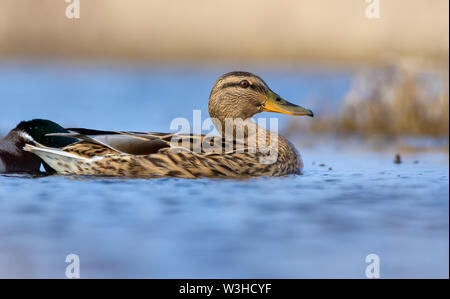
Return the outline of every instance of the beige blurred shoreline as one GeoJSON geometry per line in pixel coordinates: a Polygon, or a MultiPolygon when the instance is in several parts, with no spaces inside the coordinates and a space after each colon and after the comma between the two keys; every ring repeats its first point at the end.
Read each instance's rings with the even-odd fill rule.
{"type": "Polygon", "coordinates": [[[368,4],[363,0],[290,0],[268,1],[256,0],[238,1],[190,0],[186,1],[164,0],[81,0],[81,19],[69,19],[64,15],[67,4],[64,0],[0,0],[0,58],[6,59],[13,58],[70,57],[91,59],[148,60],[199,60],[300,61],[375,62],[386,57],[399,57],[413,61],[448,65],[449,25],[449,2],[445,0],[398,0],[394,1],[380,0],[380,19],[369,19],[364,15],[368,4]]]}
{"type": "MultiPolygon", "coordinates": [[[[448,84],[449,70],[449,0],[380,0],[380,19],[368,19],[365,14],[368,3],[364,0],[226,0],[80,0],[80,19],[67,19],[65,12],[68,4],[63,0],[0,0],[0,63],[14,63],[31,61],[73,63],[118,63],[131,64],[136,67],[164,66],[209,68],[225,64],[240,69],[274,65],[278,68],[299,69],[306,64],[312,63],[316,69],[323,65],[329,72],[333,67],[358,69],[358,75],[340,110],[331,115],[316,119],[309,131],[319,133],[401,136],[406,135],[444,137],[448,136],[449,110],[448,84]],[[435,74],[433,82],[422,82],[421,76],[427,72],[435,74]],[[436,94],[429,94],[436,82],[441,83],[441,90],[436,94]]],[[[294,119],[286,130],[296,132],[299,124],[294,119]]]]}

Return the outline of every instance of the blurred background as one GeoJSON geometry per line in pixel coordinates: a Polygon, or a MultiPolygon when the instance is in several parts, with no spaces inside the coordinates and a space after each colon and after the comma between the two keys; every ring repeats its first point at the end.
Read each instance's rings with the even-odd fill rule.
{"type": "Polygon", "coordinates": [[[379,1],[379,18],[369,19],[365,13],[370,5],[365,1],[354,0],[332,1],[325,0],[237,1],[214,1],[200,0],[182,1],[172,0],[132,1],[110,0],[80,1],[80,19],[66,19],[65,10],[71,4],[66,1],[42,0],[37,1],[23,0],[2,0],[0,6],[1,16],[0,47],[2,55],[9,57],[60,57],[169,60],[178,59],[193,59],[288,60],[328,60],[344,62],[374,62],[389,54],[407,58],[416,58],[416,63],[442,59],[443,65],[448,58],[448,1],[442,0],[433,1],[415,0],[379,1]]]}
{"type": "MultiPolygon", "coordinates": [[[[203,0],[175,1],[107,0],[79,1],[79,18],[67,19],[66,10],[74,11],[71,2],[48,0],[0,0],[0,22],[1,100],[15,105],[4,104],[0,127],[6,129],[22,118],[42,115],[55,118],[43,101],[50,101],[53,96],[59,103],[57,119],[71,125],[80,125],[69,115],[84,115],[102,117],[94,112],[101,108],[106,96],[112,101],[133,101],[139,95],[144,102],[162,103],[148,108],[163,113],[169,108],[168,102],[188,102],[180,111],[206,107],[208,92],[216,78],[225,72],[236,69],[258,72],[277,91],[287,98],[311,106],[319,117],[310,123],[293,118],[285,129],[288,134],[307,129],[317,133],[356,133],[364,135],[419,135],[444,137],[448,135],[449,2],[445,0],[428,1],[423,0],[373,1],[352,0],[334,1],[283,0],[279,1],[209,1],[203,0]],[[186,84],[184,91],[171,97],[173,89],[168,87],[173,80],[193,80],[193,75],[199,79],[186,84]],[[16,107],[32,102],[34,113],[15,115],[16,107]],[[45,84],[45,76],[56,77],[49,85],[45,84]],[[148,94],[137,94],[135,83],[148,94]],[[42,89],[51,94],[42,100],[42,89]],[[165,71],[170,79],[162,77],[165,71]],[[22,82],[18,87],[13,82],[22,82]],[[375,8],[378,3],[378,16],[375,8]]],[[[116,123],[124,128],[136,128],[128,120],[116,123]]],[[[147,110],[146,117],[159,117],[147,110]]],[[[142,129],[151,129],[152,122],[142,129]]],[[[167,117],[174,117],[170,110],[167,117]]],[[[129,113],[140,113],[134,109],[129,113]]],[[[102,126],[93,122],[91,126],[102,126]]]]}
{"type": "Polygon", "coordinates": [[[264,113],[257,117],[278,117],[281,130],[302,154],[305,168],[302,176],[245,180],[116,180],[51,176],[33,179],[20,176],[0,176],[0,277],[64,277],[65,257],[69,252],[81,255],[81,277],[232,278],[365,277],[365,257],[372,252],[381,256],[381,277],[448,277],[449,93],[449,0],[278,0],[84,0],[67,2],[63,0],[0,0],[0,136],[4,135],[22,120],[47,118],[67,127],[83,127],[107,130],[169,131],[173,118],[184,117],[192,121],[192,109],[201,109],[203,119],[208,117],[208,98],[212,85],[220,75],[233,70],[251,71],[262,77],[272,89],[286,99],[314,110],[314,119],[264,113]],[[68,18],[65,13],[74,14],[74,2],[80,3],[79,18],[68,18]]]}

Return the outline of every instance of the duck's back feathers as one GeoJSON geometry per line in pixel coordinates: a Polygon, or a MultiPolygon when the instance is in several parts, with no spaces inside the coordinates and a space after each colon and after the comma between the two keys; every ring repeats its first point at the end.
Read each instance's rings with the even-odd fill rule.
{"type": "Polygon", "coordinates": [[[69,128],[70,133],[57,133],[49,134],[49,136],[54,136],[75,138],[81,141],[77,143],[65,148],[65,150],[76,151],[83,151],[90,149],[92,154],[103,155],[106,153],[101,151],[103,148],[107,148],[117,153],[123,153],[133,155],[146,155],[155,153],[160,149],[166,147],[170,147],[170,140],[168,141],[162,138],[164,134],[158,133],[120,132],[92,130],[91,129],[69,128]],[[100,152],[95,153],[95,150],[99,150],[100,152]]]}

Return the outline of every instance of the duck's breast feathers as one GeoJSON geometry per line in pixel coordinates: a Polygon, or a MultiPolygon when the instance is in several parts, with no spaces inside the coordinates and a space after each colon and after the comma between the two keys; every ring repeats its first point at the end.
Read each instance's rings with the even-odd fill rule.
{"type": "Polygon", "coordinates": [[[16,172],[23,172],[34,173],[39,172],[40,164],[41,162],[39,158],[33,154],[23,151],[22,149],[25,145],[30,144],[35,144],[33,138],[26,133],[16,129],[14,129],[2,140],[0,140],[0,173],[3,173],[7,172],[11,173],[16,172]]]}
{"type": "Polygon", "coordinates": [[[14,129],[9,132],[7,136],[4,137],[4,139],[0,140],[0,151],[3,151],[13,153],[20,153],[23,147],[26,143],[30,143],[34,144],[34,141],[32,137],[28,134],[22,131],[15,129],[14,129]]]}

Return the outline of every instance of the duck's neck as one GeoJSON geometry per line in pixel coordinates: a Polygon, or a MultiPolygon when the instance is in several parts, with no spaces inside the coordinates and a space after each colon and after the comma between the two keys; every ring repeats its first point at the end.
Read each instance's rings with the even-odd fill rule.
{"type": "Polygon", "coordinates": [[[231,140],[236,141],[237,144],[244,144],[246,149],[250,148],[263,153],[270,157],[266,164],[275,163],[288,164],[295,168],[303,168],[303,163],[294,146],[284,137],[278,134],[278,128],[274,124],[270,124],[271,131],[260,125],[259,125],[249,118],[245,120],[237,119],[232,120],[228,119],[227,120],[213,119],[216,128],[227,141],[231,140]]]}
{"type": "Polygon", "coordinates": [[[4,152],[8,152],[12,154],[18,154],[21,150],[24,145],[28,142],[33,142],[33,139],[27,134],[21,131],[19,131],[15,129],[15,130],[10,131],[8,135],[4,137],[4,139],[0,141],[0,150],[4,152]]]}
{"type": "Polygon", "coordinates": [[[269,142],[270,135],[274,136],[278,134],[273,131],[268,130],[254,122],[251,118],[246,119],[236,118],[231,118],[223,119],[213,118],[213,122],[216,129],[221,135],[223,137],[233,139],[246,138],[252,138],[256,136],[260,139],[263,135],[269,142]]]}
{"type": "Polygon", "coordinates": [[[266,153],[270,151],[277,151],[278,147],[278,135],[276,132],[265,129],[263,126],[259,125],[249,118],[245,120],[239,119],[231,119],[229,118],[225,120],[213,120],[217,131],[224,137],[227,144],[235,144],[236,148],[242,147],[244,149],[254,152],[261,152],[266,153]]]}

